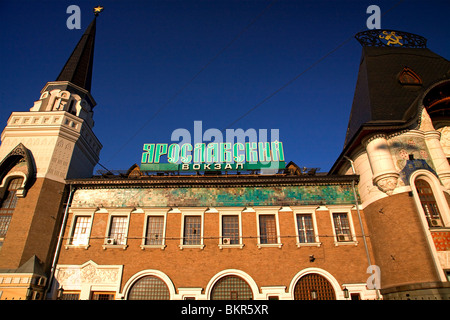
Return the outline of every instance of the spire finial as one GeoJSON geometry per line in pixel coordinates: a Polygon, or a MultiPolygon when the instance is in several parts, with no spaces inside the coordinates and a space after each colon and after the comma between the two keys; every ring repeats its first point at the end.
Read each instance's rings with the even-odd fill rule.
{"type": "Polygon", "coordinates": [[[93,8],[94,15],[96,16],[100,15],[98,14],[104,10],[104,7],[99,5],[98,6],[93,8]]]}

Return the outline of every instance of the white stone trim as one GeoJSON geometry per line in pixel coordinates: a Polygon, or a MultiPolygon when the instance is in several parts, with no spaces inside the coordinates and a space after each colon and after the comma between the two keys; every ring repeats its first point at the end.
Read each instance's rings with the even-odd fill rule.
{"type": "Polygon", "coordinates": [[[244,208],[240,207],[225,207],[221,208],[218,208],[219,218],[219,243],[218,245],[220,249],[227,248],[237,248],[242,249],[244,246],[242,239],[242,213],[244,208]],[[229,215],[238,215],[239,235],[238,234],[239,243],[237,244],[224,244],[223,241],[222,231],[223,231],[222,221],[222,217],[229,215]]]}
{"type": "Polygon", "coordinates": [[[205,246],[204,243],[204,217],[205,211],[209,209],[204,207],[194,208],[189,208],[191,207],[187,208],[178,208],[181,212],[181,219],[180,242],[179,246],[180,250],[182,250],[188,248],[196,248],[201,249],[203,250],[205,246]],[[184,233],[185,217],[188,216],[200,216],[201,218],[201,225],[200,244],[198,245],[187,245],[183,244],[184,238],[184,233]]]}
{"type": "Polygon", "coordinates": [[[166,246],[166,229],[168,208],[155,208],[149,209],[145,208],[147,209],[139,209],[134,211],[134,213],[140,212],[138,213],[144,212],[144,224],[141,244],[140,246],[144,251],[145,249],[158,248],[164,250],[166,246]],[[146,239],[146,235],[148,223],[148,217],[150,217],[151,216],[162,216],[163,218],[163,226],[162,243],[158,245],[151,245],[145,244],[146,239]]]}
{"type": "Polygon", "coordinates": [[[122,275],[123,265],[99,265],[90,260],[81,265],[57,265],[55,275],[56,280],[52,285],[53,296],[55,296],[56,292],[59,288],[63,288],[66,291],[80,291],[80,300],[89,300],[92,291],[96,291],[115,292],[115,297],[117,300],[120,296],[120,286],[122,275]]]}
{"type": "Polygon", "coordinates": [[[422,179],[429,183],[441,214],[441,218],[445,226],[450,226],[450,210],[447,201],[444,196],[444,188],[433,174],[427,170],[420,169],[413,172],[410,177],[410,181],[411,189],[416,207],[422,227],[423,232],[424,232],[429,249],[433,258],[435,269],[441,281],[448,281],[443,271],[443,268],[440,262],[439,256],[431,234],[430,228],[426,220],[426,216],[423,210],[417,190],[415,186],[415,181],[418,179],[422,179]]]}

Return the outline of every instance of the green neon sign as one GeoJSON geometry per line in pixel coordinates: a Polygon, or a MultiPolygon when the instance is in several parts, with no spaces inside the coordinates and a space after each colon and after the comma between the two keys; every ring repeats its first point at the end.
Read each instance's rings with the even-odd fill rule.
{"type": "Polygon", "coordinates": [[[238,170],[280,169],[285,167],[284,151],[282,142],[276,141],[272,142],[267,142],[227,143],[197,143],[193,145],[188,143],[181,145],[176,143],[168,145],[168,144],[156,143],[144,144],[140,168],[144,171],[199,171],[238,170]],[[161,163],[161,157],[167,157],[167,163],[161,163]]]}

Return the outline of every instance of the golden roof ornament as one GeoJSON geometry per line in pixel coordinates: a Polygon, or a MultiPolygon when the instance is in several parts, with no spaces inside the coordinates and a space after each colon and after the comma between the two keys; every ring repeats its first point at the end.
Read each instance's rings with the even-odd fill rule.
{"type": "Polygon", "coordinates": [[[98,6],[93,8],[94,15],[97,16],[104,10],[104,7],[99,5],[98,6]]]}

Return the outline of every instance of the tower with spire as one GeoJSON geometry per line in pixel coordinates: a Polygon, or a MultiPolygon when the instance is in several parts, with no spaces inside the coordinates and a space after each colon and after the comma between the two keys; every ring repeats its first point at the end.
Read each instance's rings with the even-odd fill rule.
{"type": "Polygon", "coordinates": [[[66,179],[90,177],[99,159],[99,154],[102,146],[93,131],[94,124],[93,111],[96,103],[91,94],[91,87],[97,14],[94,9],[95,17],[87,28],[55,81],[47,82],[40,93],[40,97],[27,112],[12,112],[1,135],[0,158],[0,276],[0,299],[42,299],[51,268],[66,202],[69,191],[66,185],[66,179]]]}

